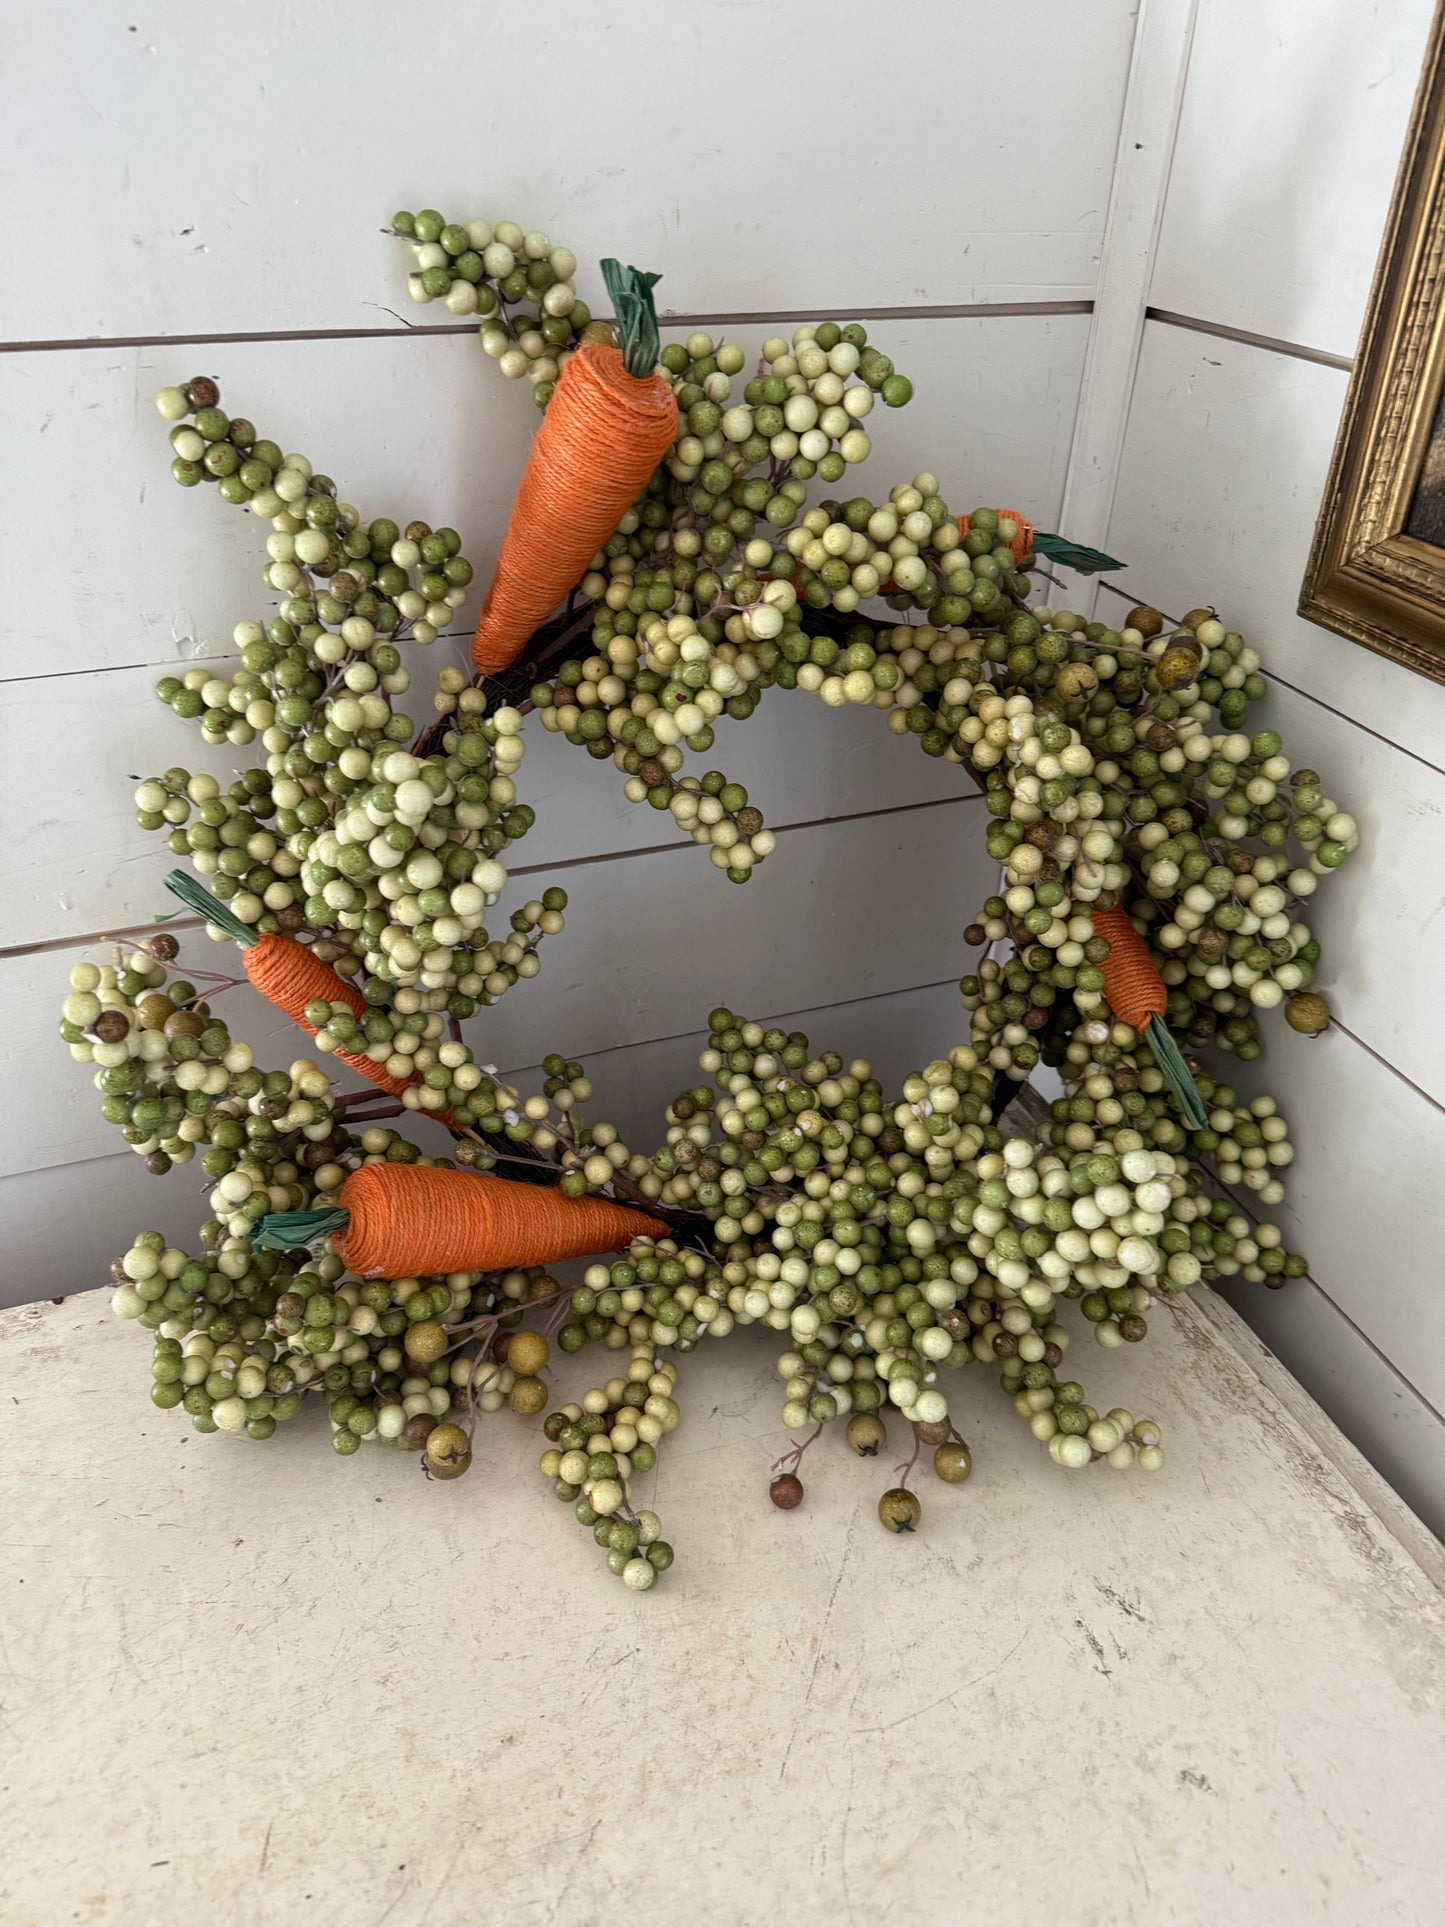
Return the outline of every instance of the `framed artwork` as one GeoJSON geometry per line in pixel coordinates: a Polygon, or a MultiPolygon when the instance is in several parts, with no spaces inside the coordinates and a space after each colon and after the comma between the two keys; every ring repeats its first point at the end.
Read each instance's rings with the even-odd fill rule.
{"type": "Polygon", "coordinates": [[[1300,614],[1437,681],[1445,682],[1445,9],[1443,4],[1435,18],[1299,605],[1300,614]]]}

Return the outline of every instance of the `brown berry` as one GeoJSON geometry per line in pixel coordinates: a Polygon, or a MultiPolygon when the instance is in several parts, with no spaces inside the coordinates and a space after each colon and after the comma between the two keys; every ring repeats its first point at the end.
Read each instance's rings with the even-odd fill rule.
{"type": "Polygon", "coordinates": [[[949,1438],[952,1429],[949,1421],[946,1419],[934,1422],[915,1422],[914,1430],[917,1437],[924,1445],[939,1446],[949,1438]]]}
{"type": "Polygon", "coordinates": [[[179,951],[178,941],[172,934],[162,932],[152,937],[146,946],[150,953],[157,961],[164,962],[174,961],[179,951]]]}
{"type": "Polygon", "coordinates": [[[1329,1008],[1324,998],[1314,992],[1300,992],[1290,997],[1283,1006],[1287,1023],[1298,1033],[1308,1036],[1318,1036],[1328,1027],[1330,1015],[1329,1008]]]}
{"type": "Polygon", "coordinates": [[[547,1388],[542,1380],[534,1376],[523,1376],[516,1379],[510,1394],[510,1402],[512,1410],[523,1416],[533,1416],[542,1411],[548,1401],[547,1388]]]}
{"type": "Polygon", "coordinates": [[[736,813],[735,821],[741,834],[751,837],[759,833],[764,828],[764,819],[760,810],[753,806],[747,804],[736,813]]]}
{"type": "Polygon", "coordinates": [[[403,1348],[407,1357],[417,1364],[429,1365],[437,1361],[447,1348],[447,1335],[441,1323],[434,1319],[426,1319],[408,1327],[404,1335],[403,1348]]]}
{"type": "Polygon", "coordinates": [[[172,1167],[171,1160],[167,1154],[158,1150],[148,1156],[146,1160],[146,1169],[151,1175],[156,1176],[166,1175],[172,1167]]]}
{"type": "Polygon", "coordinates": [[[130,1033],[130,1022],[125,1013],[119,1010],[110,1009],[102,1012],[93,1025],[94,1035],[104,1043],[122,1043],[130,1033]]]}
{"type": "Polygon", "coordinates": [[[443,1423],[435,1426],[427,1437],[425,1447],[425,1461],[427,1470],[433,1478],[452,1479],[462,1476],[470,1466],[472,1456],[470,1442],[462,1428],[454,1423],[443,1423]]]}
{"type": "Polygon", "coordinates": [[[549,1347],[546,1338],[533,1330],[519,1330],[511,1335],[507,1345],[506,1362],[520,1378],[537,1377],[546,1366],[549,1358],[549,1347]]]}
{"type": "Polygon", "coordinates": [[[1156,664],[1155,673],[1162,690],[1171,691],[1194,681],[1199,671],[1201,656],[1200,646],[1191,639],[1189,645],[1176,642],[1171,644],[1156,664]]]}
{"type": "Polygon", "coordinates": [[[916,1496],[905,1487],[889,1488],[878,1501],[878,1511],[881,1522],[893,1533],[900,1534],[914,1531],[921,1518],[921,1505],[916,1496]]]}
{"type": "Polygon", "coordinates": [[[933,1465],[936,1476],[946,1483],[962,1483],[969,1477],[972,1469],[971,1454],[968,1447],[960,1441],[950,1441],[939,1445],[934,1455],[933,1465]]]}
{"type": "Polygon", "coordinates": [[[860,1456],[875,1456],[886,1441],[886,1429],[882,1421],[874,1414],[860,1412],[853,1415],[849,1420],[846,1430],[847,1443],[860,1456]]]}
{"type": "Polygon", "coordinates": [[[1215,619],[1216,611],[1210,607],[1201,606],[1192,609],[1182,618],[1183,626],[1191,630],[1196,630],[1205,622],[1215,619]]]}
{"type": "Polygon", "coordinates": [[[1159,611],[1148,605],[1139,605],[1132,609],[1126,618],[1126,627],[1133,629],[1146,639],[1152,638],[1160,633],[1164,625],[1164,619],[1159,611]]]}
{"type": "Polygon", "coordinates": [[[200,1037],[206,1028],[206,1022],[197,1012],[186,1010],[174,1010],[170,1016],[165,1019],[161,1027],[165,1036],[170,1037],[183,1036],[200,1037]]]}
{"type": "Polygon", "coordinates": [[[433,1416],[425,1413],[419,1413],[408,1420],[401,1436],[402,1443],[408,1450],[419,1451],[424,1447],[432,1431],[436,1429],[437,1421],[433,1416]]]}
{"type": "Polygon", "coordinates": [[[787,1510],[796,1508],[802,1501],[804,1494],[804,1488],[801,1481],[793,1474],[785,1473],[774,1478],[770,1484],[769,1493],[773,1504],[780,1509],[787,1510]]]}
{"type": "Polygon", "coordinates": [[[1055,687],[1066,700],[1074,700],[1091,696],[1098,687],[1098,677],[1092,667],[1085,663],[1066,663],[1058,671],[1055,687]]]}
{"type": "Polygon", "coordinates": [[[176,1007],[170,998],[162,993],[154,992],[141,997],[137,1006],[137,1012],[141,1028],[148,1030],[161,1029],[174,1012],[176,1007]]]}
{"type": "Polygon", "coordinates": [[[215,406],[219,398],[219,387],[211,377],[197,376],[185,384],[184,392],[193,409],[197,410],[215,406]]]}

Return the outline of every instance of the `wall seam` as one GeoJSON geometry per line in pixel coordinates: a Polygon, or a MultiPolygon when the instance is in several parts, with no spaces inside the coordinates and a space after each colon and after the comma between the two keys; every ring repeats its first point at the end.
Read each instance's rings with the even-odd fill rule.
{"type": "Polygon", "coordinates": [[[1194,332],[1281,355],[1329,367],[1348,373],[1354,368],[1354,358],[1275,337],[1157,307],[1149,306],[1145,312],[1146,320],[1190,332],[1194,332]]]}
{"type": "MultiPolygon", "coordinates": [[[[446,324],[410,324],[400,321],[398,326],[65,338],[0,341],[0,354],[30,354],[111,349],[249,344],[477,335],[478,323],[470,321],[446,324]]],[[[1095,304],[1091,296],[1027,301],[1011,301],[864,307],[833,303],[839,312],[860,320],[908,320],[986,318],[1042,318],[1093,314],[1095,304]]],[[[658,322],[666,327],[778,325],[811,321],[827,303],[803,309],[661,314],[658,322]]]]}

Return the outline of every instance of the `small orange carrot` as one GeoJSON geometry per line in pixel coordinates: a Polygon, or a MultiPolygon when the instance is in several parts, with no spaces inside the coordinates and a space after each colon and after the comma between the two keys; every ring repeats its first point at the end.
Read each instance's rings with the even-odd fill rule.
{"type": "Polygon", "coordinates": [[[1164,1020],[1168,994],[1144,941],[1123,908],[1092,911],[1093,930],[1108,941],[1111,949],[1103,964],[1105,998],[1115,1015],[1144,1036],[1177,1104],[1193,1129],[1205,1129],[1208,1120],[1201,1096],[1164,1020]]]}
{"type": "Polygon", "coordinates": [[[588,342],[575,351],[564,367],[533,444],[473,641],[473,662],[484,675],[496,674],[515,661],[538,625],[583,575],[594,555],[603,548],[677,435],[677,409],[669,382],[656,368],[659,345],[650,287],[657,278],[608,260],[601,263],[622,331],[623,349],[588,342]]]}
{"type": "Polygon", "coordinates": [[[261,1221],[253,1241],[261,1248],[299,1248],[329,1233],[337,1256],[357,1275],[391,1278],[529,1267],[626,1248],[635,1237],[661,1238],[667,1227],[644,1212],[595,1197],[568,1198],[558,1189],[473,1172],[383,1163],[362,1166],[344,1179],[336,1208],[271,1215],[261,1221]]]}
{"type": "MultiPolygon", "coordinates": [[[[1009,545],[1017,564],[1021,565],[1032,549],[1034,540],[1034,526],[1018,512],[1011,509],[999,509],[994,512],[1002,519],[1006,518],[1017,523],[1017,534],[1009,545]]],[[[962,515],[957,518],[961,536],[968,534],[970,519],[969,515],[962,515]]]]}
{"type": "MultiPolygon", "coordinates": [[[[307,1005],[318,1001],[345,1004],[359,1020],[369,1009],[360,991],[304,945],[276,933],[260,934],[245,924],[200,885],[179,870],[168,874],[165,885],[190,908],[225,930],[242,948],[242,964],[252,985],[310,1036],[316,1036],[315,1027],[305,1018],[307,1005]]],[[[396,1078],[372,1057],[337,1051],[337,1059],[389,1094],[398,1098],[416,1077],[396,1078]]]]}

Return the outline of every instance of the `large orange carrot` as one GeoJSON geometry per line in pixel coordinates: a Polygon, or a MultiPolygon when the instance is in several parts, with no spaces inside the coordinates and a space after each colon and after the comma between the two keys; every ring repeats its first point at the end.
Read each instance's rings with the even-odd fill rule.
{"type": "Polygon", "coordinates": [[[587,343],[574,352],[564,368],[535,438],[472,644],[474,665],[486,676],[497,673],[515,661],[536,628],[578,581],[641,491],[677,433],[677,408],[668,380],[656,370],[658,339],[650,287],[657,278],[606,260],[601,266],[618,312],[623,348],[587,343]]]}
{"type": "Polygon", "coordinates": [[[262,1220],[252,1241],[262,1248],[299,1248],[329,1233],[337,1256],[357,1275],[391,1278],[544,1265],[625,1247],[636,1237],[661,1238],[667,1227],[644,1212],[594,1197],[568,1198],[560,1190],[462,1170],[380,1163],[351,1172],[340,1188],[337,1208],[272,1215],[262,1220]]]}
{"type": "MultiPolygon", "coordinates": [[[[224,930],[241,946],[243,967],[253,986],[311,1037],[317,1032],[305,1015],[308,1004],[320,1001],[345,1004],[359,1020],[369,1009],[360,991],[300,942],[278,934],[258,934],[184,873],[176,870],[166,877],[166,887],[193,909],[224,930]]],[[[397,1098],[417,1077],[397,1078],[370,1056],[336,1051],[338,1060],[384,1091],[397,1098]]],[[[444,1123],[447,1115],[428,1112],[428,1116],[439,1116],[444,1123]]]]}
{"type": "Polygon", "coordinates": [[[1194,1081],[1164,1021],[1168,993],[1143,939],[1123,908],[1092,911],[1093,930],[1108,941],[1111,949],[1103,964],[1105,998],[1116,1016],[1143,1034],[1176,1101],[1193,1129],[1203,1129],[1207,1124],[1207,1114],[1194,1081]]]}

